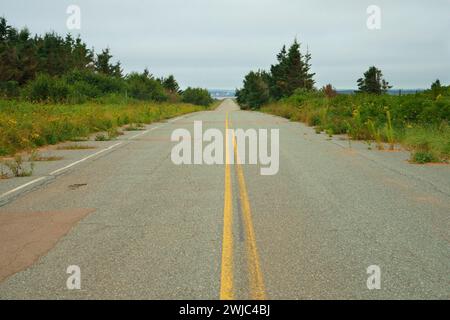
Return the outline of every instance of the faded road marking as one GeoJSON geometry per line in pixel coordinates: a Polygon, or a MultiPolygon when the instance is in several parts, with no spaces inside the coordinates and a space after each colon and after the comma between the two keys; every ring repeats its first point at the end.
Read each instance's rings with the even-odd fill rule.
{"type": "MultiPolygon", "coordinates": [[[[220,300],[230,300],[234,299],[233,278],[233,230],[232,232],[233,216],[232,191],[231,176],[231,171],[229,161],[230,154],[229,153],[229,141],[228,134],[225,141],[226,149],[225,181],[224,200],[224,212],[223,231],[222,252],[221,273],[220,300]]],[[[228,131],[228,113],[226,113],[225,126],[225,130],[228,131]]]]}
{"type": "Polygon", "coordinates": [[[99,151],[86,157],[72,163],[64,167],[54,171],[49,174],[51,175],[55,175],[72,167],[91,158],[96,156],[100,154],[110,150],[122,144],[123,144],[123,142],[119,142],[106,148],[99,151]]]}
{"type": "Polygon", "coordinates": [[[239,187],[240,200],[242,213],[244,222],[244,227],[246,239],[245,239],[248,267],[248,274],[249,278],[251,299],[256,300],[266,300],[265,288],[262,271],[260,265],[255,233],[252,220],[251,208],[242,167],[240,164],[236,141],[234,133],[232,139],[233,139],[234,153],[237,160],[235,165],[239,187]]]}
{"type": "MultiPolygon", "coordinates": [[[[112,149],[124,143],[124,140],[99,151],[79,160],[72,163],[66,166],[56,170],[52,172],[47,176],[40,177],[6,192],[0,195],[0,199],[8,196],[29,186],[37,183],[44,180],[49,176],[54,176],[76,165],[96,156],[112,149]]],[[[138,134],[130,138],[130,140],[156,129],[157,129],[161,126],[157,126],[152,128],[138,134]]]]}
{"type": "MultiPolygon", "coordinates": [[[[110,150],[122,144],[124,142],[120,142],[113,145],[99,151],[84,158],[74,162],[62,168],[56,170],[50,173],[49,176],[53,176],[58,174],[78,164],[98,155],[105,152],[110,150]]],[[[0,199],[12,194],[38,182],[42,181],[48,178],[45,176],[33,180],[29,182],[19,186],[11,190],[0,195],[0,199]]]]}
{"type": "Polygon", "coordinates": [[[2,194],[0,197],[0,199],[16,192],[19,191],[24,188],[28,186],[36,183],[45,179],[47,178],[45,177],[40,177],[22,185],[11,190],[7,192],[2,194]]]}
{"type": "Polygon", "coordinates": [[[131,140],[132,140],[138,137],[148,133],[149,132],[159,128],[159,126],[155,126],[157,127],[154,127],[150,129],[144,131],[133,136],[128,139],[131,140]]]}

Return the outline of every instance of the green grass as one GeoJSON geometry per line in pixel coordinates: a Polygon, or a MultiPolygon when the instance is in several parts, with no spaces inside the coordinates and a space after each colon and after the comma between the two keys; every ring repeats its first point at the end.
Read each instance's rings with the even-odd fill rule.
{"type": "Polygon", "coordinates": [[[411,162],[422,164],[428,163],[439,162],[439,158],[434,154],[432,152],[426,151],[417,151],[411,154],[411,162]]]}
{"type": "Polygon", "coordinates": [[[107,134],[102,133],[98,133],[95,138],[95,141],[107,141],[111,140],[107,134]]]}
{"type": "Polygon", "coordinates": [[[316,133],[325,132],[329,135],[334,134],[346,134],[352,139],[365,141],[370,145],[374,140],[378,150],[384,150],[384,143],[389,144],[389,149],[394,149],[395,144],[400,143],[412,152],[412,161],[420,163],[431,162],[440,162],[450,160],[450,88],[449,93],[436,99],[428,93],[421,93],[407,96],[371,95],[360,94],[354,95],[339,95],[333,98],[328,98],[319,92],[306,93],[302,92],[297,93],[290,97],[263,106],[260,111],[284,117],[291,120],[304,122],[315,127],[316,133]]]}
{"type": "Polygon", "coordinates": [[[442,125],[438,127],[434,126],[428,127],[413,127],[405,129],[405,130],[400,137],[402,143],[410,149],[413,150],[412,160],[419,163],[449,161],[450,157],[450,127],[447,125],[442,125]]]}
{"type": "Polygon", "coordinates": [[[28,166],[24,163],[23,157],[20,155],[15,155],[13,159],[9,159],[3,160],[0,163],[0,164],[3,168],[0,170],[2,178],[5,179],[9,177],[9,175],[4,171],[3,167],[6,167],[14,177],[27,177],[32,175],[33,173],[34,167],[34,163],[30,162],[28,166]]]}
{"type": "Polygon", "coordinates": [[[131,124],[125,128],[125,131],[143,131],[145,129],[143,124],[135,124],[133,123],[131,124]]]}
{"type": "Polygon", "coordinates": [[[41,104],[10,100],[0,100],[0,156],[13,155],[20,151],[33,149],[42,146],[55,144],[66,141],[83,141],[95,132],[107,132],[109,139],[119,134],[118,128],[126,125],[139,123],[148,124],[192,112],[206,110],[206,107],[196,106],[190,104],[174,103],[137,102],[123,103],[119,102],[108,104],[104,103],[64,104],[41,104]]]}

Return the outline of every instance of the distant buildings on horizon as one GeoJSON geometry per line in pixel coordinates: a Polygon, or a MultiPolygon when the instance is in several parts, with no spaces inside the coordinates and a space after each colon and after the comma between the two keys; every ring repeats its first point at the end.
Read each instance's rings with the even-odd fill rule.
{"type": "MultiPolygon", "coordinates": [[[[209,92],[214,99],[219,99],[234,98],[235,96],[235,90],[221,89],[208,89],[209,92]]],[[[409,94],[413,94],[424,91],[426,89],[390,89],[392,90],[388,90],[388,93],[392,95],[409,94]]],[[[357,89],[336,89],[337,92],[341,94],[354,94],[357,89]]]]}
{"type": "MultiPolygon", "coordinates": [[[[388,94],[393,95],[411,94],[415,94],[423,91],[426,89],[390,89],[389,91],[388,89],[388,94]]],[[[356,89],[336,89],[337,92],[341,94],[353,94],[358,90],[356,89]]]]}
{"type": "Polygon", "coordinates": [[[208,90],[213,99],[219,99],[234,98],[235,96],[235,90],[217,89],[210,89],[208,90]]]}

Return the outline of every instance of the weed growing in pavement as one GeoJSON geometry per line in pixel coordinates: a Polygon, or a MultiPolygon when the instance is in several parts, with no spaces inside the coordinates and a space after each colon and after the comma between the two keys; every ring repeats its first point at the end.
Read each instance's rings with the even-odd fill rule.
{"type": "Polygon", "coordinates": [[[390,150],[394,150],[395,146],[395,137],[394,130],[392,125],[391,114],[389,110],[387,110],[386,113],[387,118],[386,135],[390,150]]]}
{"type": "Polygon", "coordinates": [[[439,160],[437,156],[431,152],[429,151],[416,151],[411,155],[411,159],[410,161],[415,163],[422,164],[428,163],[439,162],[439,160]]]}
{"type": "MultiPolygon", "coordinates": [[[[14,177],[24,177],[31,176],[33,172],[34,168],[34,163],[30,162],[29,168],[26,168],[23,158],[21,155],[15,155],[13,159],[3,160],[2,162],[4,166],[6,166],[14,177]]],[[[4,172],[2,172],[3,176],[4,172]]]]}
{"type": "Polygon", "coordinates": [[[5,170],[5,168],[3,162],[0,162],[0,179],[8,179],[9,177],[9,176],[5,170]]]}
{"type": "Polygon", "coordinates": [[[133,123],[131,124],[124,129],[127,131],[140,131],[144,130],[144,125],[139,123],[137,124],[133,123]]]}
{"type": "Polygon", "coordinates": [[[41,156],[37,150],[33,150],[29,158],[29,161],[33,162],[37,162],[56,161],[64,159],[62,158],[64,157],[58,156],[41,156]]]}
{"type": "Polygon", "coordinates": [[[377,146],[377,149],[380,150],[384,150],[384,146],[382,142],[382,139],[380,130],[377,127],[376,129],[373,121],[369,119],[367,122],[368,129],[371,136],[375,141],[377,146]]]}
{"type": "Polygon", "coordinates": [[[108,137],[109,136],[103,133],[98,133],[95,138],[95,141],[108,141],[111,139],[108,137]]]}

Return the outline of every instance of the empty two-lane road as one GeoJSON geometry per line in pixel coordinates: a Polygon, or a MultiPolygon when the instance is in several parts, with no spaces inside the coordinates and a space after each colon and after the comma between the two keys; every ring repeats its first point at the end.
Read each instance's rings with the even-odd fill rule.
{"type": "MultiPolygon", "coordinates": [[[[10,228],[21,226],[27,218],[50,215],[52,219],[74,215],[69,228],[57,233],[58,224],[38,225],[43,234],[56,234],[57,240],[40,245],[48,249],[35,252],[35,258],[26,260],[23,255],[32,256],[38,238],[15,249],[15,254],[3,267],[23,265],[0,282],[0,298],[134,299],[400,299],[450,298],[449,274],[450,268],[450,168],[446,166],[417,166],[405,162],[408,156],[405,152],[389,153],[370,151],[360,143],[349,144],[339,138],[330,139],[301,124],[255,112],[241,111],[232,100],[225,100],[217,110],[197,113],[161,125],[100,155],[72,167],[65,173],[10,200],[0,207],[0,221],[13,221],[10,228]],[[225,128],[262,129],[279,129],[279,172],[274,175],[261,175],[261,165],[175,165],[171,158],[172,148],[178,143],[170,141],[173,130],[185,128],[191,133],[194,144],[194,121],[202,121],[203,131],[213,127],[225,134],[225,128]],[[81,290],[67,289],[67,267],[79,266],[81,273],[81,290]],[[381,289],[369,290],[367,268],[374,265],[379,267],[381,289]],[[19,264],[21,259],[35,262],[19,264]]],[[[224,157],[232,157],[230,150],[236,149],[234,140],[225,142],[224,157]]]]}

